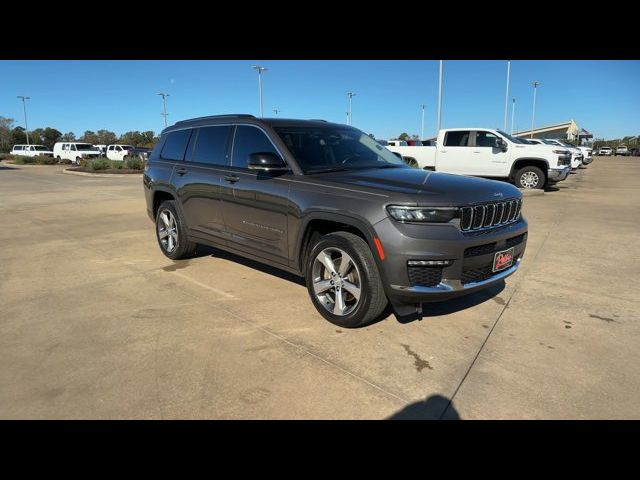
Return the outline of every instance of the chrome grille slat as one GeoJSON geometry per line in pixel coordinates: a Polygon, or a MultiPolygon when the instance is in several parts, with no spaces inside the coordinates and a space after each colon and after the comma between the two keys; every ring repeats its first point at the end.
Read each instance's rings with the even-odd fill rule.
{"type": "Polygon", "coordinates": [[[494,202],[486,204],[467,207],[462,207],[460,217],[460,228],[464,231],[476,231],[506,225],[516,221],[521,217],[522,199],[510,200],[500,202],[494,202]]]}

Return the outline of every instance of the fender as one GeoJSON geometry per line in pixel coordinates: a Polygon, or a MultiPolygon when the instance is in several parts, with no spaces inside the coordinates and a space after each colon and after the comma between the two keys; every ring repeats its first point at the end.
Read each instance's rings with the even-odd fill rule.
{"type": "Polygon", "coordinates": [[[318,210],[310,210],[300,219],[301,225],[298,236],[295,241],[295,251],[297,254],[293,261],[292,267],[297,268],[301,273],[305,269],[301,261],[302,259],[302,244],[305,239],[304,237],[310,222],[314,220],[325,220],[344,224],[356,228],[362,232],[382,275],[383,271],[380,267],[380,259],[375,246],[374,239],[376,236],[375,231],[369,222],[361,216],[349,213],[337,213],[318,210]]]}
{"type": "MultiPolygon", "coordinates": [[[[547,159],[539,157],[532,157],[526,156],[528,157],[523,157],[515,159],[512,164],[510,170],[509,177],[513,177],[515,174],[515,167],[517,163],[524,161],[539,161],[545,163],[548,170],[549,166],[549,162],[547,159]]],[[[546,171],[545,174],[546,176],[546,171]]]]}

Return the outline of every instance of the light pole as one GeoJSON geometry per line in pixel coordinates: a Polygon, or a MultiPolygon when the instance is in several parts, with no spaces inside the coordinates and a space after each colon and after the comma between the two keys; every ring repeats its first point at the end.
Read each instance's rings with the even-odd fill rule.
{"type": "Polygon", "coordinates": [[[533,138],[534,121],[535,117],[536,99],[537,87],[542,84],[538,81],[534,81],[532,84],[534,88],[533,100],[532,119],[531,125],[530,138],[533,138]]]}
{"type": "Polygon", "coordinates": [[[438,135],[441,125],[442,101],[442,90],[443,68],[443,62],[441,59],[439,62],[439,72],[438,95],[438,103],[437,124],[437,128],[436,135],[438,135]]]}
{"type": "Polygon", "coordinates": [[[166,111],[166,97],[171,95],[167,93],[158,93],[158,95],[162,97],[163,101],[163,112],[161,115],[163,116],[164,120],[164,126],[166,129],[167,125],[167,117],[168,115],[166,111]]]}
{"type": "Polygon", "coordinates": [[[256,70],[258,73],[259,92],[260,110],[260,116],[263,117],[263,104],[262,87],[262,83],[261,78],[262,72],[267,70],[267,68],[257,65],[253,65],[252,68],[256,70]]]}
{"type": "Polygon", "coordinates": [[[346,113],[346,121],[348,125],[349,123],[349,111],[344,112],[346,113]]]}
{"type": "Polygon", "coordinates": [[[280,110],[276,108],[274,109],[273,110],[274,113],[277,117],[278,113],[282,110],[280,110]]]}
{"type": "Polygon", "coordinates": [[[30,99],[30,97],[26,96],[18,96],[16,97],[22,99],[25,122],[25,129],[27,145],[29,145],[29,137],[28,130],[27,117],[26,104],[26,100],[30,99]]]}
{"type": "Polygon", "coordinates": [[[351,91],[347,93],[347,95],[349,99],[349,103],[348,120],[348,124],[351,125],[352,125],[352,98],[357,94],[351,91]]]}
{"type": "Polygon", "coordinates": [[[424,139],[424,122],[425,108],[425,104],[421,105],[422,114],[421,117],[421,135],[420,140],[424,139]]]}
{"type": "Polygon", "coordinates": [[[510,78],[510,61],[508,61],[507,64],[507,80],[506,85],[505,102],[504,121],[503,130],[506,130],[507,126],[508,108],[509,86],[510,78]]]}
{"type": "Polygon", "coordinates": [[[513,135],[514,131],[514,127],[515,111],[515,107],[516,101],[515,96],[512,100],[512,107],[511,130],[511,135],[513,135]]]}

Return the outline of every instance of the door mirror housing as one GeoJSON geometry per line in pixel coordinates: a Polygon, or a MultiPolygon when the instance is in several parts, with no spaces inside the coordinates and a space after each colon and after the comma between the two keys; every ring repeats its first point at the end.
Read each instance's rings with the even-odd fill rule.
{"type": "Polygon", "coordinates": [[[507,150],[507,144],[503,139],[498,137],[495,142],[495,148],[497,148],[501,150],[502,152],[506,152],[507,150]]]}
{"type": "Polygon", "coordinates": [[[290,170],[281,157],[274,153],[270,152],[257,152],[249,155],[248,168],[252,170],[269,171],[285,171],[290,170]]]}

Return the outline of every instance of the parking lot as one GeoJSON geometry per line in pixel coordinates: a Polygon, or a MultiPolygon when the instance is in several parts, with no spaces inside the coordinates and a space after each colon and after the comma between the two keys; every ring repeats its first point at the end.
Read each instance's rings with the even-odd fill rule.
{"type": "Polygon", "coordinates": [[[173,263],[157,247],[153,225],[146,214],[140,176],[92,178],[62,174],[62,166],[0,166],[0,366],[0,418],[277,418],[343,419],[430,418],[492,419],[583,418],[640,418],[640,361],[640,159],[632,157],[597,157],[593,163],[542,195],[526,196],[523,211],[529,222],[528,247],[520,270],[498,287],[447,303],[426,305],[424,320],[401,323],[393,316],[357,331],[341,329],[327,322],[314,310],[301,279],[215,249],[203,249],[195,259],[173,263]]]}

